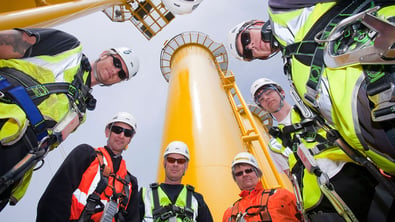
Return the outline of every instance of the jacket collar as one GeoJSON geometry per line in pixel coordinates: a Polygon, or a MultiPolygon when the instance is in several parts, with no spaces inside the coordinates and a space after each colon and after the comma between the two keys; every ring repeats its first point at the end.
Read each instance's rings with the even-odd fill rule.
{"type": "Polygon", "coordinates": [[[246,190],[242,190],[240,194],[238,195],[243,198],[249,195],[258,193],[259,191],[263,189],[263,186],[260,180],[256,185],[254,189],[250,191],[246,190]]]}

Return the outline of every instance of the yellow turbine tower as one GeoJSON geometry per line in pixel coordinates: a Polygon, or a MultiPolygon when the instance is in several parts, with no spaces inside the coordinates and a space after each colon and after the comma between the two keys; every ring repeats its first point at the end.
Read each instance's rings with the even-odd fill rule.
{"type": "MultiPolygon", "coordinates": [[[[247,151],[254,153],[253,147],[253,141],[257,141],[258,145],[265,146],[251,113],[247,111],[249,122],[248,127],[253,129],[247,129],[233,99],[236,95],[243,107],[247,107],[235,84],[234,76],[227,71],[228,57],[224,46],[211,40],[206,34],[198,32],[186,32],[176,36],[167,42],[161,53],[161,70],[164,77],[169,83],[161,154],[169,142],[176,140],[184,141],[190,148],[191,158],[187,172],[183,179],[183,183],[193,185],[198,192],[202,193],[213,215],[215,221],[221,221],[223,213],[238,197],[239,190],[232,178],[230,167],[233,158],[238,152],[247,151]]],[[[284,183],[278,174],[268,154],[266,149],[261,149],[264,153],[264,161],[267,167],[263,170],[268,179],[264,178],[263,183],[265,187],[283,187],[284,183]]],[[[164,178],[163,162],[161,158],[158,169],[158,181],[162,182],[164,178]]]]}

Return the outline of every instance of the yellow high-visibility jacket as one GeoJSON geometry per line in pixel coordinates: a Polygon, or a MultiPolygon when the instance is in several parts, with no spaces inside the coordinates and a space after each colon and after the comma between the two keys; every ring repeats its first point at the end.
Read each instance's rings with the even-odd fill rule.
{"type": "MultiPolygon", "coordinates": [[[[373,127],[364,128],[362,125],[366,123],[372,124],[371,117],[367,115],[362,116],[362,110],[369,114],[371,110],[370,106],[359,106],[359,99],[363,98],[366,101],[368,101],[364,88],[364,78],[365,80],[364,67],[361,65],[354,65],[341,68],[334,68],[324,67],[319,80],[318,95],[314,98],[317,106],[312,108],[319,112],[329,125],[336,129],[348,144],[369,158],[382,169],[388,173],[395,174],[395,156],[384,152],[380,147],[386,147],[391,146],[391,141],[382,133],[380,137],[374,136],[369,138],[375,142],[368,141],[368,136],[361,131],[364,130],[370,133],[375,133],[373,127]],[[381,143],[389,145],[377,145],[381,143]]],[[[269,13],[274,36],[282,48],[292,44],[302,42],[306,36],[316,23],[322,17],[332,8],[336,6],[337,2],[328,2],[324,3],[319,3],[309,7],[294,10],[282,11],[276,10],[269,8],[269,13]]],[[[290,75],[296,90],[305,103],[309,105],[309,101],[305,99],[304,94],[310,94],[306,85],[309,81],[311,65],[303,63],[297,56],[291,55],[288,62],[290,75]]],[[[384,18],[395,17],[395,5],[389,5],[380,9],[377,14],[384,18]]],[[[360,7],[362,11],[375,5],[371,1],[367,1],[366,7],[360,7]]],[[[356,3],[360,6],[364,1],[362,0],[356,3]]],[[[323,29],[327,24],[322,24],[323,29]]],[[[343,2],[349,4],[348,0],[343,2]]]]}

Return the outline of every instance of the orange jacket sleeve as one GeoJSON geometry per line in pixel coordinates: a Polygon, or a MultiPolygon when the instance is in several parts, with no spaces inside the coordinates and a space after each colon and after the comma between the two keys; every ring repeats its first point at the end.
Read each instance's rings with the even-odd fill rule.
{"type": "Polygon", "coordinates": [[[278,189],[275,194],[274,194],[269,198],[268,205],[269,212],[272,219],[272,221],[300,221],[297,217],[298,213],[296,203],[296,199],[294,194],[285,189],[278,189]]]}

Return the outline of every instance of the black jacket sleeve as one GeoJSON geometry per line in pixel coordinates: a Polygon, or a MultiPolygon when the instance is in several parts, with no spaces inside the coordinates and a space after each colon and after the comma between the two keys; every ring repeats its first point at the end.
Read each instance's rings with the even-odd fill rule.
{"type": "Polygon", "coordinates": [[[204,200],[203,196],[199,193],[196,193],[195,191],[194,195],[198,202],[198,213],[197,222],[213,222],[213,219],[210,211],[207,205],[204,200]]]}
{"type": "Polygon", "coordinates": [[[74,150],[73,149],[64,161],[52,179],[46,189],[39,201],[37,209],[37,215],[36,222],[47,222],[55,221],[59,222],[64,221],[69,221],[71,206],[72,195],[75,189],[79,186],[82,176],[85,171],[96,157],[96,153],[93,147],[86,144],[78,145],[74,150]]]}
{"type": "Polygon", "coordinates": [[[126,209],[128,213],[126,217],[126,221],[129,222],[140,222],[139,205],[139,204],[138,183],[137,178],[130,174],[129,175],[131,176],[132,190],[130,200],[127,209],[126,209]]]}
{"type": "Polygon", "coordinates": [[[26,32],[30,36],[36,36],[36,43],[29,48],[25,53],[24,57],[30,57],[42,55],[55,55],[74,48],[80,45],[80,41],[74,36],[62,31],[56,29],[46,28],[28,28],[24,29],[16,29],[26,32]]]}

